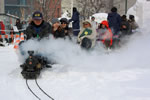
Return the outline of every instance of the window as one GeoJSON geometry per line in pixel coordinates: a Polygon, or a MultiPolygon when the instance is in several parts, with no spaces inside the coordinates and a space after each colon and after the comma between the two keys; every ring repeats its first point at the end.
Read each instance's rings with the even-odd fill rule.
{"type": "Polygon", "coordinates": [[[26,0],[19,0],[19,3],[22,5],[26,5],[26,0]]]}

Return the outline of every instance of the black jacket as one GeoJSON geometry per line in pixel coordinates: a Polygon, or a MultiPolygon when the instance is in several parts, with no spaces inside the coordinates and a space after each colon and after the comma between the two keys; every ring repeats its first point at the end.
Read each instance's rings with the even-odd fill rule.
{"type": "Polygon", "coordinates": [[[75,11],[77,12],[73,12],[72,18],[69,20],[69,22],[73,21],[72,25],[73,29],[80,29],[80,23],[79,16],[79,12],[75,11]]]}
{"type": "Polygon", "coordinates": [[[113,28],[113,34],[116,35],[117,35],[120,30],[121,23],[121,19],[120,15],[116,12],[111,12],[113,13],[109,13],[107,18],[108,20],[109,26],[112,30],[113,28]]]}
{"type": "Polygon", "coordinates": [[[52,32],[51,32],[55,38],[65,38],[65,36],[64,29],[63,29],[59,27],[56,31],[55,30],[54,32],[52,27],[52,32]]]}
{"type": "Polygon", "coordinates": [[[121,31],[122,35],[121,33],[122,36],[128,35],[132,33],[131,28],[131,26],[128,21],[122,21],[121,24],[121,31]],[[123,28],[123,26],[126,26],[126,28],[123,28]]]}
{"type": "Polygon", "coordinates": [[[48,23],[44,21],[43,21],[41,25],[37,26],[33,23],[35,22],[31,22],[31,23],[27,28],[25,31],[26,37],[27,35],[27,40],[33,38],[37,38],[41,39],[45,37],[48,37],[49,36],[52,29],[51,30],[51,25],[48,23]]]}

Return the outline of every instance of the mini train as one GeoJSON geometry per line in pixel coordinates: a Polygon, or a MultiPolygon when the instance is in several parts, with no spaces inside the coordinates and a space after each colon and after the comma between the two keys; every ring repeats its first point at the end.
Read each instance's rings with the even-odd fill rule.
{"type": "Polygon", "coordinates": [[[26,79],[35,79],[39,76],[42,69],[47,66],[47,60],[43,57],[34,55],[34,51],[28,51],[29,56],[26,60],[24,64],[20,65],[21,69],[22,67],[22,73],[21,71],[22,76],[26,79]]]}

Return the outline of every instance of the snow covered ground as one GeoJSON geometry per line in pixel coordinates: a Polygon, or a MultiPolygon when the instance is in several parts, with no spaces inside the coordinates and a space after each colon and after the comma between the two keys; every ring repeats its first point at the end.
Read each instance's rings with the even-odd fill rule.
{"type": "MultiPolygon", "coordinates": [[[[150,69],[149,67],[150,63],[149,61],[150,53],[148,53],[150,50],[149,41],[150,36],[147,32],[142,34],[136,34],[139,36],[132,37],[132,40],[121,49],[114,51],[110,54],[100,53],[101,51],[96,50],[89,52],[83,51],[76,47],[78,49],[74,50],[70,47],[75,47],[75,44],[70,45],[64,45],[69,48],[61,49],[59,54],[60,47],[56,52],[56,47],[54,54],[58,52],[58,54],[56,58],[61,59],[62,56],[62,61],[60,61],[61,65],[54,65],[52,69],[46,69],[42,72],[40,77],[38,81],[41,87],[56,100],[150,100],[150,69]]],[[[29,91],[26,86],[25,81],[20,74],[21,70],[19,60],[18,62],[18,57],[12,46],[8,46],[10,47],[0,48],[0,55],[1,59],[0,62],[1,66],[0,71],[0,91],[1,89],[0,97],[4,100],[37,100],[29,91]]],[[[40,96],[43,100],[48,100],[48,98],[41,93],[34,84],[34,82],[31,82],[32,89],[40,96]]]]}
{"type": "MultiPolygon", "coordinates": [[[[28,48],[25,46],[25,50],[32,49],[30,48],[45,52],[43,54],[48,56],[49,59],[57,60],[60,64],[54,65],[52,69],[46,69],[41,72],[41,75],[38,80],[40,86],[50,95],[56,100],[150,100],[150,66],[150,60],[149,62],[150,55],[149,50],[150,52],[150,28],[147,27],[150,25],[150,20],[148,16],[150,15],[145,15],[145,26],[141,27],[141,32],[137,33],[130,37],[128,42],[120,49],[110,52],[112,53],[106,54],[105,51],[100,46],[91,51],[86,52],[86,51],[80,49],[80,47],[76,44],[72,43],[67,40],[66,41],[62,40],[49,40],[49,44],[44,41],[46,45],[42,45],[34,41],[27,42],[28,48]],[[40,48],[36,48],[40,46],[40,48]]],[[[0,47],[0,96],[1,100],[37,100],[30,92],[26,86],[25,81],[20,73],[22,69],[18,66],[21,64],[20,59],[15,51],[11,45],[7,47],[0,47]]],[[[29,81],[32,87],[31,88],[40,96],[41,100],[50,100],[46,96],[42,94],[34,84],[36,84],[32,81],[29,81]]],[[[148,9],[149,4],[145,5],[146,11],[150,11],[148,9]]],[[[149,14],[148,12],[143,14],[149,14]]]]}

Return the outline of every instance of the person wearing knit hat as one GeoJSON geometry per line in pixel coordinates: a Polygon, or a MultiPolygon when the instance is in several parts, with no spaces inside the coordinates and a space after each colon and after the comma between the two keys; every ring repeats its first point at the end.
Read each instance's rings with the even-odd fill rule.
{"type": "Polygon", "coordinates": [[[121,18],[119,14],[117,12],[117,8],[116,7],[112,7],[111,12],[112,13],[109,13],[107,18],[109,25],[110,28],[112,29],[113,35],[117,35],[115,36],[119,35],[120,31],[121,23],[121,18]]]}
{"type": "Polygon", "coordinates": [[[69,24],[69,22],[67,18],[62,18],[61,17],[60,22],[63,23],[69,24]]]}
{"type": "Polygon", "coordinates": [[[35,11],[32,16],[33,19],[39,20],[43,19],[43,16],[41,12],[39,11],[35,11]]]}
{"type": "Polygon", "coordinates": [[[90,20],[85,20],[83,23],[83,27],[79,33],[78,36],[77,41],[80,45],[82,48],[89,49],[94,47],[95,46],[96,38],[97,33],[95,29],[93,28],[90,20]]]}
{"type": "MultiPolygon", "coordinates": [[[[45,38],[48,39],[51,32],[51,28],[52,28],[50,24],[43,19],[43,16],[41,12],[39,11],[35,11],[32,16],[32,20],[28,27],[27,27],[25,31],[26,37],[26,39],[27,41],[31,39],[36,39],[40,41],[40,40],[45,38]]],[[[20,42],[19,46],[19,50],[23,58],[25,57],[24,55],[26,54],[26,50],[24,50],[23,44],[27,42],[20,42]]],[[[45,63],[44,65],[49,68],[51,68],[51,65],[50,67],[49,62],[50,62],[52,61],[47,61],[49,60],[45,57],[43,56],[45,55],[40,54],[40,57],[45,59],[41,61],[45,63]]],[[[40,64],[43,66],[41,62],[40,60],[39,63],[40,64]]],[[[33,55],[36,56],[38,56],[38,54],[33,55]]],[[[23,64],[19,66],[24,66],[24,64],[23,64]]]]}
{"type": "Polygon", "coordinates": [[[61,22],[57,19],[59,18],[53,18],[51,22],[52,24],[59,23],[61,22]]]}
{"type": "Polygon", "coordinates": [[[32,16],[32,21],[31,22],[25,31],[26,37],[27,35],[27,40],[32,38],[36,38],[41,39],[45,37],[48,37],[51,31],[51,25],[45,21],[44,21],[42,13],[39,11],[35,11],[32,16]]]}
{"type": "Polygon", "coordinates": [[[73,11],[72,18],[68,20],[70,21],[68,22],[72,22],[73,35],[75,36],[79,36],[78,35],[80,31],[80,14],[75,6],[74,8],[73,6],[73,11]]]}
{"type": "Polygon", "coordinates": [[[64,31],[60,26],[60,22],[57,18],[53,18],[55,19],[52,19],[51,24],[52,22],[52,29],[51,33],[53,34],[54,38],[65,38],[65,34],[64,31]]]}
{"type": "Polygon", "coordinates": [[[139,28],[139,25],[136,23],[134,15],[129,15],[129,20],[128,21],[131,26],[132,31],[133,30],[137,30],[135,29],[139,28]]]}
{"type": "Polygon", "coordinates": [[[66,37],[67,35],[69,39],[72,40],[71,35],[72,31],[71,33],[71,28],[69,28],[68,24],[69,26],[69,22],[67,18],[62,18],[60,19],[61,25],[61,27],[64,31],[66,37]]]}
{"type": "Polygon", "coordinates": [[[102,42],[103,43],[105,48],[107,48],[107,49],[112,47],[113,41],[113,35],[111,30],[108,24],[108,21],[104,20],[100,23],[100,24],[97,30],[97,42],[102,42]]]}

